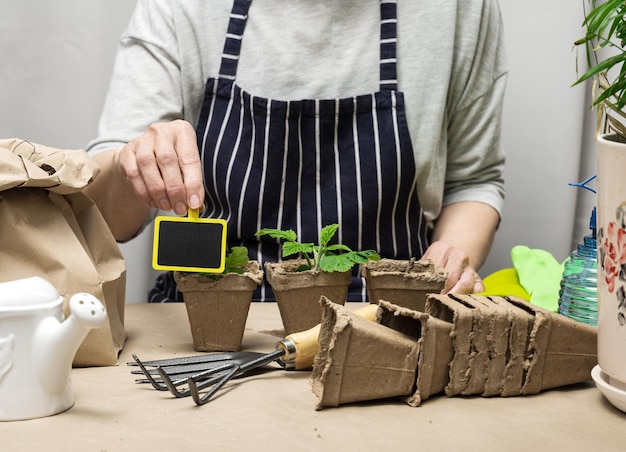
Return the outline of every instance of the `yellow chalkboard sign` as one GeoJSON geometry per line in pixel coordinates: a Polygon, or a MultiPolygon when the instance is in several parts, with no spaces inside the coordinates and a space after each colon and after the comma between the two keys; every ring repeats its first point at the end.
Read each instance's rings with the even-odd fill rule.
{"type": "Polygon", "coordinates": [[[226,221],[221,219],[200,218],[197,209],[189,209],[187,217],[163,216],[156,217],[154,225],[153,252],[152,264],[154,269],[191,272],[220,273],[224,271],[226,250],[226,221]]]}

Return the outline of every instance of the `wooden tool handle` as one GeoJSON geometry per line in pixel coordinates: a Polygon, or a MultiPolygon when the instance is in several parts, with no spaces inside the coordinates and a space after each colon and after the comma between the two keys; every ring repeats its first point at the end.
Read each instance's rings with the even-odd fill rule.
{"type": "MultiPolygon", "coordinates": [[[[314,327],[305,331],[291,334],[281,341],[277,342],[277,349],[283,349],[285,353],[282,359],[286,369],[293,370],[307,370],[312,367],[315,356],[319,350],[319,344],[318,340],[320,329],[320,323],[314,327]]],[[[365,319],[375,321],[378,305],[373,304],[369,304],[352,312],[354,314],[365,319]]]]}

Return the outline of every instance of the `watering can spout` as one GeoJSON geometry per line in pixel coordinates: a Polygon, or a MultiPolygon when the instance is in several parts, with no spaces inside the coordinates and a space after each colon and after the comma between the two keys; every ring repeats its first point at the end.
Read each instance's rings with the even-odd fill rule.
{"type": "Polygon", "coordinates": [[[39,370],[42,385],[53,391],[57,391],[68,382],[73,360],[76,352],[90,330],[100,326],[107,320],[106,311],[102,303],[95,296],[85,293],[77,293],[71,297],[69,303],[70,315],[62,322],[51,316],[42,321],[33,338],[33,356],[35,360],[35,365],[39,370]]]}

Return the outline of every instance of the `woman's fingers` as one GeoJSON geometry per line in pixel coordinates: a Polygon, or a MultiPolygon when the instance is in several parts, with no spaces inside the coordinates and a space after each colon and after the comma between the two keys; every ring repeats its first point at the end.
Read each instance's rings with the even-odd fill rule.
{"type": "Polygon", "coordinates": [[[119,162],[121,169],[138,197],[146,204],[164,210],[172,210],[179,215],[184,215],[189,207],[198,208],[204,203],[204,194],[201,162],[199,156],[194,128],[187,122],[179,120],[167,123],[157,123],[150,126],[146,133],[128,143],[119,151],[119,162]]]}

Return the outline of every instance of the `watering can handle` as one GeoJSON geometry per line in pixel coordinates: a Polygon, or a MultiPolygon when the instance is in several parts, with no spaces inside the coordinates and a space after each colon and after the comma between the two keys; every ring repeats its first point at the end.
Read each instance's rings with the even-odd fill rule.
{"type": "MultiPolygon", "coordinates": [[[[320,323],[311,329],[301,332],[293,333],[277,343],[277,350],[283,350],[284,354],[281,360],[286,370],[307,370],[312,367],[315,356],[319,350],[319,345],[318,338],[320,330],[320,323]]],[[[369,304],[352,312],[353,314],[371,321],[375,321],[378,305],[374,304],[369,304]]]]}

